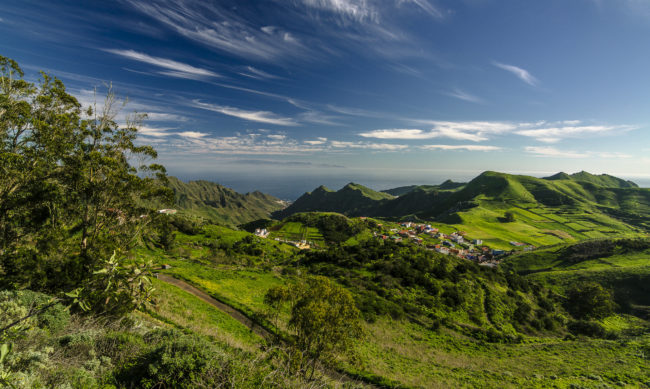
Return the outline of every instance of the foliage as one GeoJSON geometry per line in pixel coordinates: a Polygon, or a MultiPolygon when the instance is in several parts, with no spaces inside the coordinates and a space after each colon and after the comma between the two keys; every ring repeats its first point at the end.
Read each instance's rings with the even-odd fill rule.
{"type": "Polygon", "coordinates": [[[151,281],[152,274],[151,270],[153,266],[151,262],[126,264],[124,259],[115,252],[108,260],[98,263],[96,269],[89,278],[84,280],[81,287],[65,294],[76,305],[83,311],[92,311],[95,315],[106,316],[121,316],[136,309],[145,307],[151,300],[151,295],[153,288],[151,281]]]}
{"type": "Polygon", "coordinates": [[[164,177],[164,168],[155,164],[133,167],[129,161],[147,161],[157,156],[152,147],[135,145],[137,126],[144,116],[136,115],[128,119],[125,126],[119,126],[115,120],[118,110],[116,96],[110,91],[102,107],[90,107],[83,112],[78,101],[68,93],[60,80],[43,74],[39,86],[23,81],[23,72],[14,61],[0,56],[0,214],[0,285],[14,287],[28,287],[52,291],[72,288],[92,272],[99,258],[108,257],[112,251],[119,248],[126,251],[133,247],[148,226],[147,209],[137,205],[139,201],[165,197],[168,191],[159,184],[164,177]]]}
{"type": "Polygon", "coordinates": [[[363,227],[360,223],[353,221],[342,215],[329,213],[301,213],[293,215],[285,220],[285,222],[299,222],[307,226],[318,228],[326,241],[337,243],[341,243],[362,231],[363,227]]]}
{"type": "Polygon", "coordinates": [[[614,307],[614,303],[611,292],[607,290],[600,284],[593,282],[583,282],[573,285],[567,292],[566,308],[576,317],[580,319],[593,318],[598,319],[603,318],[612,314],[614,307]]]}
{"type": "Polygon", "coordinates": [[[39,85],[23,81],[23,72],[15,62],[0,56],[0,191],[0,286],[15,288],[29,288],[54,292],[74,289],[90,276],[114,250],[128,252],[139,243],[141,237],[149,233],[153,210],[140,205],[147,201],[168,198],[169,190],[164,187],[164,168],[156,164],[144,164],[157,156],[153,148],[136,144],[137,128],[144,116],[136,114],[127,118],[125,126],[118,125],[115,118],[119,111],[119,104],[110,88],[102,107],[95,105],[83,111],[79,102],[67,92],[62,82],[43,73],[39,85]],[[135,161],[141,166],[132,166],[135,161]]]}
{"type": "Polygon", "coordinates": [[[284,302],[289,302],[291,315],[288,325],[295,335],[295,346],[305,359],[307,366],[301,363],[300,370],[305,374],[313,376],[316,360],[331,360],[337,352],[342,353],[350,350],[353,340],[361,336],[361,329],[359,321],[359,312],[355,305],[352,295],[346,290],[325,277],[308,277],[304,283],[296,284],[285,287],[277,287],[268,291],[265,297],[265,302],[276,309],[284,302]]]}

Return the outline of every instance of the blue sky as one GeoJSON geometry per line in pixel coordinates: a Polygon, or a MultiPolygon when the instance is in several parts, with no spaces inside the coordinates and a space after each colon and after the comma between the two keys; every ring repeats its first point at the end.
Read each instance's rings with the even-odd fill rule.
{"type": "Polygon", "coordinates": [[[0,0],[0,54],[17,60],[34,80],[41,69],[59,77],[84,104],[91,104],[95,86],[101,94],[109,81],[120,96],[130,99],[125,111],[149,112],[139,139],[155,146],[168,171],[183,178],[235,179],[250,182],[297,177],[323,178],[342,177],[361,182],[368,176],[395,182],[435,183],[441,177],[466,178],[485,170],[542,175],[559,171],[587,171],[633,177],[650,176],[650,70],[650,2],[643,0],[379,0],[280,0],[256,1],[142,0],[65,2],[0,0]]]}

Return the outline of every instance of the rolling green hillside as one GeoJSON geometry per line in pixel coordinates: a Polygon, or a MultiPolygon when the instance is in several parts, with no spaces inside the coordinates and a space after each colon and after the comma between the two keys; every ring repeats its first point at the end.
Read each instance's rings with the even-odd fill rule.
{"type": "Polygon", "coordinates": [[[537,246],[571,242],[587,239],[626,236],[643,234],[650,229],[650,189],[639,188],[633,183],[605,175],[596,176],[583,172],[571,175],[560,173],[545,179],[487,171],[462,186],[452,182],[437,186],[420,186],[396,188],[392,193],[402,193],[396,198],[381,198],[371,189],[357,190],[346,187],[336,192],[322,187],[304,195],[289,207],[273,216],[285,217],[297,212],[324,211],[341,213],[350,216],[363,216],[428,220],[446,223],[468,232],[471,236],[503,249],[512,248],[511,241],[528,243],[537,246]],[[504,216],[510,214],[515,218],[507,223],[504,216]]]}
{"type": "Polygon", "coordinates": [[[214,223],[233,225],[237,225],[259,219],[268,218],[272,212],[283,209],[286,204],[281,200],[272,196],[258,191],[242,194],[216,183],[207,181],[191,181],[186,183],[174,177],[169,177],[169,186],[174,192],[175,207],[183,214],[203,218],[214,223]]]}
{"type": "Polygon", "coordinates": [[[578,281],[595,281],[613,290],[615,297],[621,308],[629,312],[644,311],[650,318],[650,241],[638,239],[626,239],[608,240],[593,240],[570,245],[559,245],[511,257],[505,262],[505,266],[531,279],[542,283],[561,293],[578,281]]]}
{"type": "Polygon", "coordinates": [[[589,182],[597,185],[605,187],[624,188],[638,188],[637,184],[633,182],[628,180],[624,180],[610,175],[604,174],[598,175],[594,175],[584,171],[582,171],[577,173],[571,174],[571,178],[577,181],[589,182]]]}

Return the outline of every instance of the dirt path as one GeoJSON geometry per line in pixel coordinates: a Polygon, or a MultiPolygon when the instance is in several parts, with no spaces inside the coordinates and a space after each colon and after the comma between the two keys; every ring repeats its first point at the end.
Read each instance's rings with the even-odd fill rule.
{"type": "Polygon", "coordinates": [[[161,273],[157,273],[157,279],[176,286],[190,293],[226,313],[258,335],[266,339],[270,339],[271,335],[267,330],[261,327],[240,311],[232,307],[217,300],[206,293],[184,281],[178,279],[166,274],[161,273]]]}
{"type": "MultiPolygon", "coordinates": [[[[240,311],[222,302],[217,300],[199,289],[184,281],[173,277],[167,274],[160,273],[156,273],[156,277],[160,280],[178,287],[210,304],[216,308],[226,313],[258,335],[266,339],[271,339],[272,335],[269,331],[258,325],[252,320],[240,311]]],[[[335,381],[360,384],[360,381],[341,372],[329,369],[321,369],[321,371],[335,381]]],[[[364,387],[377,388],[373,384],[363,383],[364,387]]]]}

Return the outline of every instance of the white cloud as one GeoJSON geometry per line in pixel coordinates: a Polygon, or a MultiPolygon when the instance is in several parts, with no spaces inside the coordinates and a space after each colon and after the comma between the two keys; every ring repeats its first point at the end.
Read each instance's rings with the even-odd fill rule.
{"type": "Polygon", "coordinates": [[[262,70],[257,69],[251,66],[247,66],[245,69],[245,72],[240,72],[239,74],[247,77],[260,80],[267,79],[277,79],[281,77],[279,77],[269,73],[262,70]]]}
{"type": "Polygon", "coordinates": [[[132,50],[108,49],[104,49],[104,51],[126,58],[156,66],[168,70],[164,71],[161,71],[160,74],[181,78],[198,79],[209,77],[220,77],[217,73],[173,60],[154,56],[132,50]]]}
{"type": "Polygon", "coordinates": [[[438,9],[431,4],[428,0],[398,0],[398,4],[410,3],[414,4],[418,7],[423,10],[430,15],[436,18],[443,18],[444,16],[443,12],[438,9]]]}
{"type": "Polygon", "coordinates": [[[478,142],[487,140],[489,134],[498,134],[510,132],[516,128],[515,124],[504,122],[458,122],[436,121],[416,121],[424,124],[433,125],[432,129],[428,131],[424,131],[419,129],[383,129],[360,133],[359,135],[367,138],[390,139],[420,139],[445,138],[478,142]]]}
{"type": "Polygon", "coordinates": [[[526,70],[522,68],[512,65],[505,64],[497,62],[493,62],[493,65],[497,67],[507,71],[513,74],[519,78],[523,81],[532,86],[538,85],[539,81],[526,70]]]}
{"type": "Polygon", "coordinates": [[[268,137],[266,138],[277,140],[282,140],[286,139],[286,135],[280,134],[271,134],[266,136],[268,137]]]}
{"type": "Polygon", "coordinates": [[[164,113],[154,112],[151,112],[147,113],[147,120],[150,121],[187,121],[187,118],[183,116],[174,114],[164,113]]]}
{"type": "Polygon", "coordinates": [[[463,91],[457,88],[455,88],[450,91],[444,92],[443,93],[449,96],[462,100],[475,103],[482,103],[483,101],[482,99],[469,93],[463,91]]]}
{"type": "Polygon", "coordinates": [[[377,21],[379,17],[378,11],[366,0],[302,0],[303,4],[308,7],[338,14],[343,17],[358,21],[370,20],[377,21]]]}
{"type": "Polygon", "coordinates": [[[183,131],[185,132],[180,132],[175,134],[177,135],[185,138],[198,139],[204,138],[210,134],[194,131],[183,131]]]}
{"type": "Polygon", "coordinates": [[[366,149],[374,150],[387,151],[396,151],[408,149],[409,146],[405,145],[396,144],[376,143],[357,142],[343,141],[331,141],[330,143],[331,147],[336,148],[366,149]]]}
{"type": "Polygon", "coordinates": [[[243,110],[238,108],[204,103],[199,100],[193,100],[193,106],[199,108],[216,112],[246,120],[270,124],[288,126],[294,126],[299,125],[293,119],[279,116],[277,114],[267,111],[253,111],[243,110]]]}
{"type": "Polygon", "coordinates": [[[545,143],[556,143],[565,139],[599,135],[610,135],[636,129],[639,127],[627,125],[610,125],[588,124],[575,120],[552,122],[543,121],[533,122],[503,122],[473,121],[461,122],[418,120],[411,120],[411,122],[433,126],[430,130],[414,129],[378,129],[357,134],[365,138],[417,140],[422,139],[444,138],[476,142],[485,141],[497,135],[514,134],[532,138],[545,143]]]}
{"type": "Polygon", "coordinates": [[[421,146],[422,149],[429,150],[456,150],[477,151],[494,151],[501,150],[501,147],[485,145],[446,145],[439,144],[435,145],[427,145],[421,146]]]}
{"type": "Polygon", "coordinates": [[[515,133],[519,135],[534,138],[539,141],[546,143],[556,143],[563,139],[570,138],[582,138],[588,136],[608,134],[614,132],[621,132],[635,129],[637,127],[622,125],[617,126],[597,125],[576,125],[582,123],[579,121],[563,121],[565,122],[545,123],[538,128],[517,130],[515,133]]]}
{"type": "Polygon", "coordinates": [[[568,150],[562,150],[552,147],[543,147],[529,146],[524,149],[529,153],[542,157],[569,158],[586,158],[590,157],[594,158],[617,159],[624,159],[633,158],[629,154],[614,152],[581,151],[583,152],[568,150]]]}
{"type": "Polygon", "coordinates": [[[386,139],[426,139],[434,137],[431,134],[419,129],[380,129],[371,131],[358,134],[363,137],[369,138],[386,139]]]}
{"type": "Polygon", "coordinates": [[[241,57],[268,60],[285,59],[289,57],[306,57],[308,50],[296,39],[292,39],[291,35],[285,36],[286,32],[277,27],[269,26],[260,27],[253,25],[247,15],[240,12],[240,8],[235,9],[219,5],[219,1],[208,7],[203,1],[187,0],[127,0],[132,6],[148,16],[155,19],[185,37],[206,46],[233,54],[241,57]]]}
{"type": "Polygon", "coordinates": [[[169,129],[165,128],[139,127],[138,130],[138,135],[146,136],[151,137],[166,137],[173,134],[168,133],[169,129]]]}
{"type": "Polygon", "coordinates": [[[322,137],[318,137],[316,140],[312,140],[304,141],[303,143],[311,145],[322,145],[326,143],[327,142],[327,138],[322,137]]]}
{"type": "Polygon", "coordinates": [[[534,154],[537,156],[547,157],[568,158],[584,158],[588,156],[586,153],[582,153],[574,151],[560,150],[553,147],[547,147],[529,146],[524,149],[529,153],[534,154]]]}

